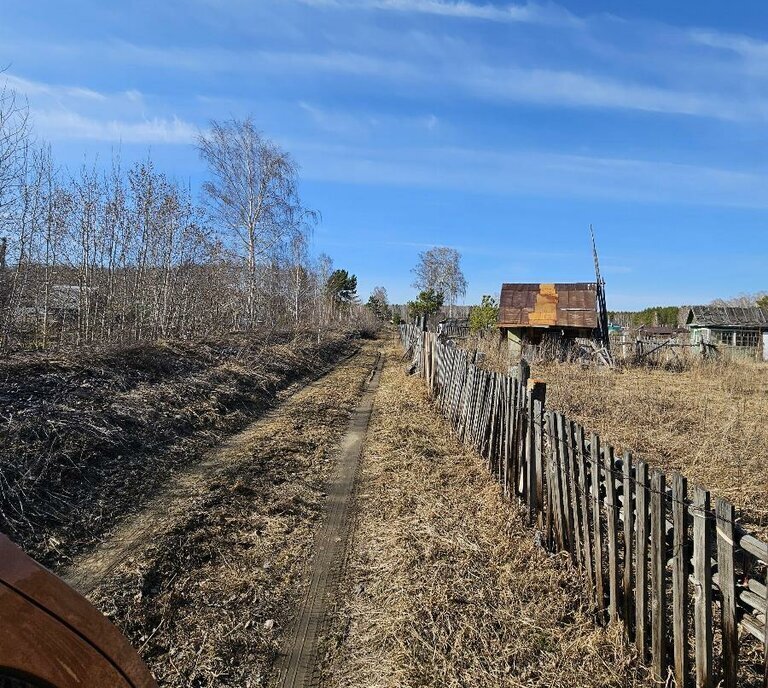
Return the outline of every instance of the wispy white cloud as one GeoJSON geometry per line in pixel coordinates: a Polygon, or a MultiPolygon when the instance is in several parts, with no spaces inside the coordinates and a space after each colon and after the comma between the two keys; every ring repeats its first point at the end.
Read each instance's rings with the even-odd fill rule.
{"type": "Polygon", "coordinates": [[[541,69],[480,67],[465,73],[454,73],[453,78],[471,92],[491,99],[576,107],[590,107],[700,116],[728,120],[763,120],[768,118],[768,98],[758,96],[737,102],[716,92],[699,92],[653,86],[581,72],[541,69]]]}
{"type": "Polygon", "coordinates": [[[406,131],[423,132],[434,132],[440,125],[440,119],[433,114],[423,115],[404,115],[396,116],[385,114],[366,112],[355,112],[325,107],[304,101],[299,101],[298,106],[308,117],[314,126],[319,130],[334,134],[341,134],[346,137],[353,136],[364,136],[376,132],[395,131],[401,134],[406,131]]]}
{"type": "Polygon", "coordinates": [[[9,73],[0,74],[0,81],[4,82],[9,88],[29,97],[42,96],[58,99],[66,98],[71,99],[98,101],[106,101],[106,95],[86,87],[50,84],[23,78],[9,73]]]}
{"type": "Polygon", "coordinates": [[[742,34],[725,33],[706,29],[693,29],[687,33],[693,42],[706,46],[736,53],[744,57],[755,58],[768,61],[768,43],[742,34]]]}
{"type": "Polygon", "coordinates": [[[768,176],[760,172],[684,164],[662,161],[545,153],[534,151],[512,151],[504,152],[467,148],[366,148],[320,145],[311,142],[295,140],[289,145],[301,163],[305,177],[322,181],[446,189],[474,192],[531,195],[562,198],[569,197],[736,207],[768,208],[768,176]]]}
{"type": "Polygon", "coordinates": [[[736,96],[731,85],[712,84],[711,88],[688,88],[684,85],[659,85],[582,70],[519,66],[485,60],[472,51],[459,52],[454,44],[442,53],[432,44],[429,56],[392,57],[349,50],[326,50],[308,51],[201,49],[167,48],[120,43],[112,47],[126,59],[148,65],[161,64],[179,69],[229,74],[289,74],[293,75],[322,74],[373,78],[387,83],[394,92],[413,95],[433,96],[450,92],[452,97],[511,103],[527,103],[557,107],[631,110],[703,117],[731,121],[765,121],[768,117],[768,97],[763,91],[751,90],[736,96]]]}
{"type": "Polygon", "coordinates": [[[12,74],[5,74],[0,76],[7,86],[28,99],[34,129],[44,138],[51,141],[66,140],[91,140],[108,142],[141,143],[148,144],[157,143],[176,144],[193,142],[198,128],[178,117],[148,113],[144,95],[135,89],[107,93],[80,86],[53,84],[28,79],[12,74]]]}
{"type": "Polygon", "coordinates": [[[687,115],[734,121],[763,121],[768,119],[768,98],[760,93],[738,99],[715,91],[700,91],[660,87],[583,72],[534,68],[504,67],[476,61],[449,61],[439,69],[432,65],[410,64],[350,53],[272,53],[260,54],[261,67],[290,71],[346,72],[375,77],[395,83],[396,88],[419,86],[432,93],[452,87],[452,94],[500,102],[515,102],[570,107],[616,109],[687,115]]]}
{"type": "Polygon", "coordinates": [[[463,0],[297,0],[301,3],[309,6],[348,10],[372,9],[405,13],[415,13],[457,18],[509,23],[564,24],[576,24],[580,21],[564,8],[551,3],[545,4],[532,3],[499,5],[474,3],[463,0]]]}
{"type": "Polygon", "coordinates": [[[101,119],[90,117],[68,110],[42,110],[32,109],[31,112],[35,127],[46,139],[57,141],[64,140],[93,140],[98,141],[149,144],[187,144],[193,142],[198,131],[196,127],[176,117],[170,118],[154,117],[150,119],[129,120],[113,119],[101,119]]]}

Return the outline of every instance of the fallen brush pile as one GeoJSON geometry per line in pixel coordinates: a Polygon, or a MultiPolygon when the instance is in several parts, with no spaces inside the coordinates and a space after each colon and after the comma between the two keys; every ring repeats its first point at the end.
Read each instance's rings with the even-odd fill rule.
{"type": "Polygon", "coordinates": [[[305,377],[318,373],[355,348],[348,334],[329,332],[319,344],[316,333],[287,333],[264,338],[236,334],[220,340],[145,344],[122,348],[99,348],[67,352],[17,354],[0,362],[0,529],[41,562],[56,569],[104,535],[123,516],[141,508],[156,492],[173,470],[186,464],[224,436],[240,429],[259,411],[270,405],[280,390],[305,377]]]}

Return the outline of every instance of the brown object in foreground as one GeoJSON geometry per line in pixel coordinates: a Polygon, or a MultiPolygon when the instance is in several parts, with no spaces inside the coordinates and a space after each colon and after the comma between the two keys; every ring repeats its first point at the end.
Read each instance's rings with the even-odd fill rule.
{"type": "Polygon", "coordinates": [[[0,686],[12,679],[11,685],[101,688],[156,688],[156,683],[134,649],[116,628],[86,600],[57,577],[35,562],[5,536],[0,534],[0,686]]]}

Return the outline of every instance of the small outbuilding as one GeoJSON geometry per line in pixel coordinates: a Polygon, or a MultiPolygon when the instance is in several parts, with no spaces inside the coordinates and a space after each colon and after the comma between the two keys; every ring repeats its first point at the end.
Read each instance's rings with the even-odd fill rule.
{"type": "Polygon", "coordinates": [[[598,283],[506,283],[502,285],[497,326],[502,336],[507,337],[510,357],[522,356],[524,347],[541,345],[545,339],[553,340],[563,347],[580,338],[594,340],[599,339],[601,330],[599,309],[602,302],[598,283]]]}
{"type": "Polygon", "coordinates": [[[768,310],[754,307],[689,306],[683,309],[681,320],[690,333],[691,343],[712,345],[736,358],[750,358],[768,361],[768,310]]]}

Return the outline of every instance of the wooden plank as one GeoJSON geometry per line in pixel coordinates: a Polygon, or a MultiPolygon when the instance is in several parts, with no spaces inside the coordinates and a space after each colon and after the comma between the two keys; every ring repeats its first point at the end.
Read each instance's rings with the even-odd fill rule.
{"type": "Polygon", "coordinates": [[[544,528],[544,475],[543,446],[543,416],[546,393],[546,384],[537,381],[531,389],[531,397],[533,401],[533,422],[534,442],[535,482],[535,496],[537,507],[537,522],[540,529],[544,528]]]}
{"type": "Polygon", "coordinates": [[[518,387],[519,392],[516,407],[516,429],[515,446],[517,454],[517,469],[514,485],[521,503],[525,503],[526,478],[527,476],[525,468],[526,452],[525,434],[527,429],[527,417],[525,411],[528,398],[528,381],[530,374],[530,366],[525,359],[521,359],[517,369],[518,387]]]}
{"type": "Polygon", "coordinates": [[[565,439],[564,446],[566,462],[568,487],[573,534],[572,545],[574,552],[574,559],[580,570],[583,570],[583,557],[581,531],[582,532],[580,505],[578,497],[578,483],[576,469],[576,447],[574,425],[572,421],[564,419],[565,439]]]}
{"type": "Polygon", "coordinates": [[[517,483],[519,497],[522,504],[527,504],[528,482],[529,473],[528,468],[527,436],[528,430],[528,419],[527,408],[529,400],[527,387],[521,383],[519,399],[517,409],[517,413],[519,421],[519,428],[517,445],[519,453],[519,479],[517,483]]]}
{"type": "Polygon", "coordinates": [[[534,417],[534,403],[532,390],[528,390],[525,414],[526,421],[525,446],[526,488],[526,493],[525,493],[529,526],[533,526],[536,520],[536,516],[538,509],[536,486],[536,475],[534,429],[535,418],[534,417]]]}
{"type": "Polygon", "coordinates": [[[546,426],[547,448],[545,468],[546,472],[546,497],[547,501],[545,519],[545,534],[547,547],[552,548],[555,540],[555,519],[554,510],[555,508],[553,472],[553,425],[551,412],[545,412],[544,418],[544,422],[546,426]]]}
{"type": "MultiPolygon", "coordinates": [[[[764,636],[763,640],[764,650],[764,667],[763,688],[768,688],[768,594],[766,594],[766,599],[764,611],[764,636]]],[[[766,572],[765,588],[768,593],[768,569],[766,572]]]]}
{"type": "Polygon", "coordinates": [[[489,430],[486,451],[486,462],[490,471],[499,461],[499,454],[497,450],[498,440],[500,429],[502,425],[503,407],[503,396],[502,387],[503,381],[498,373],[494,373],[492,377],[492,384],[491,388],[492,398],[492,409],[489,420],[489,430]]]}
{"type": "Polygon", "coordinates": [[[581,425],[577,425],[575,430],[576,444],[575,458],[577,465],[579,498],[582,517],[582,538],[584,567],[587,578],[588,591],[594,590],[594,569],[590,527],[589,508],[590,502],[587,489],[588,467],[584,451],[584,430],[581,425]]]}
{"type": "Polygon", "coordinates": [[[619,505],[617,497],[614,472],[614,449],[609,446],[603,450],[603,457],[605,472],[605,478],[606,494],[604,506],[607,525],[607,537],[606,541],[608,553],[609,611],[609,621],[619,621],[620,597],[619,576],[618,519],[619,505]]]}
{"type": "Polygon", "coordinates": [[[708,492],[697,485],[692,492],[692,508],[694,539],[694,549],[693,553],[695,589],[694,606],[695,659],[696,688],[712,688],[713,684],[712,666],[713,630],[712,607],[712,575],[710,553],[712,537],[709,518],[710,510],[710,496],[708,492]]]}
{"type": "Polygon", "coordinates": [[[651,607],[652,672],[656,680],[665,681],[667,674],[666,613],[666,566],[667,562],[665,504],[665,493],[666,483],[664,474],[659,470],[654,470],[651,477],[651,607]]]}
{"type": "Polygon", "coordinates": [[[505,493],[511,498],[514,496],[513,491],[516,457],[515,447],[516,425],[516,415],[515,411],[517,402],[519,381],[512,375],[511,380],[510,395],[508,399],[509,404],[507,413],[509,428],[508,440],[509,444],[507,454],[507,464],[504,481],[505,493]]]}
{"type": "Polygon", "coordinates": [[[556,413],[558,461],[560,486],[559,486],[561,502],[560,506],[562,517],[564,539],[563,542],[563,548],[568,550],[573,557],[575,553],[572,546],[573,538],[572,510],[570,504],[566,453],[565,449],[566,443],[566,438],[564,416],[560,413],[556,413]]]}
{"type": "Polygon", "coordinates": [[[648,473],[647,464],[639,459],[636,463],[635,476],[636,517],[635,522],[635,642],[641,661],[645,661],[648,651],[648,568],[649,546],[648,530],[649,526],[648,473]]]}
{"type": "Polygon", "coordinates": [[[724,688],[736,688],[737,684],[738,662],[738,635],[735,598],[736,584],[734,561],[734,506],[720,497],[716,497],[715,502],[717,542],[717,560],[719,584],[722,597],[721,614],[723,653],[723,682],[724,688]]]}
{"type": "Polygon", "coordinates": [[[590,464],[591,474],[592,507],[593,519],[594,547],[595,583],[595,599],[597,609],[601,616],[605,606],[605,598],[603,568],[603,553],[601,517],[600,478],[600,438],[593,432],[590,439],[590,448],[591,460],[590,464]]]}
{"type": "Polygon", "coordinates": [[[559,413],[551,412],[552,433],[550,436],[552,449],[553,491],[555,536],[558,549],[562,550],[567,549],[567,522],[564,509],[563,494],[562,468],[559,413]]]}
{"type": "Polygon", "coordinates": [[[673,552],[673,639],[675,680],[677,688],[684,688],[688,682],[688,626],[687,619],[688,597],[688,555],[687,492],[687,480],[680,473],[674,473],[671,480],[672,494],[673,552]]]}
{"type": "Polygon", "coordinates": [[[626,630],[630,639],[634,637],[633,631],[634,627],[633,568],[634,505],[634,479],[632,467],[632,456],[630,452],[626,451],[623,458],[622,474],[623,478],[622,486],[623,492],[623,531],[624,549],[622,590],[623,588],[623,617],[626,630]]]}

